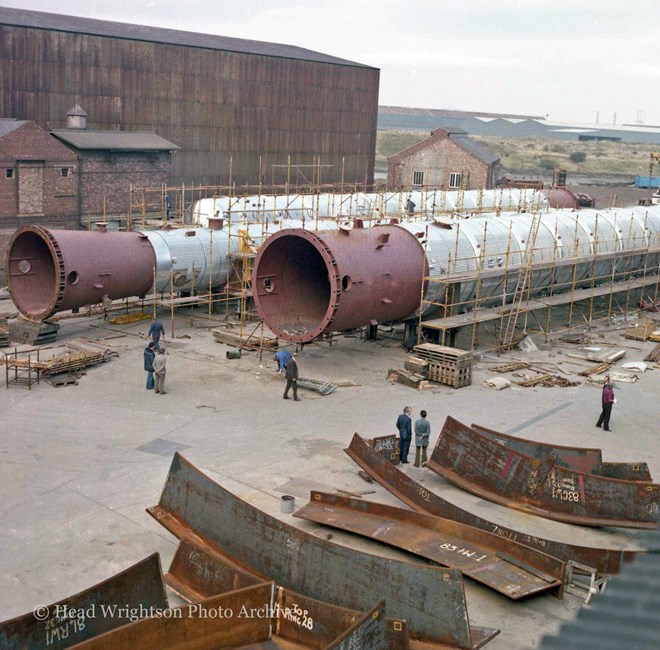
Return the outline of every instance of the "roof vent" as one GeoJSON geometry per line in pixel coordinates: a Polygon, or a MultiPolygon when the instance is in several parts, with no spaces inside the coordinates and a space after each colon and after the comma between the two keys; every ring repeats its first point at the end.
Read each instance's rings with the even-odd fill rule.
{"type": "Polygon", "coordinates": [[[87,128],[87,119],[88,115],[80,105],[76,104],[73,108],[71,108],[67,114],[67,129],[75,129],[82,130],[87,128]]]}

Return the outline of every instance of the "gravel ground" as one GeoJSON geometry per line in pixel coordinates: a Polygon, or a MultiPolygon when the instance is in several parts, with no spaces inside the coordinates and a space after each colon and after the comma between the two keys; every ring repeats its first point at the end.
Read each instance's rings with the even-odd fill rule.
{"type": "Polygon", "coordinates": [[[614,207],[626,207],[638,205],[640,199],[650,198],[653,190],[647,189],[640,189],[630,184],[612,184],[600,182],[591,184],[568,185],[570,190],[588,194],[595,199],[597,208],[614,207]]]}

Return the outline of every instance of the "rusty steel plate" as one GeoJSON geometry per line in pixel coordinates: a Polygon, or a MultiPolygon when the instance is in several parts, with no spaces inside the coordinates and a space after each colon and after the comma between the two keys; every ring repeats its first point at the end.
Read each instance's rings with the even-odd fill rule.
{"type": "Polygon", "coordinates": [[[218,551],[207,546],[200,540],[192,540],[184,538],[180,542],[169,569],[165,576],[165,582],[179,595],[188,602],[194,602],[207,598],[264,582],[263,578],[240,567],[218,551]]]}
{"type": "Polygon", "coordinates": [[[400,440],[398,436],[394,435],[385,435],[387,436],[376,437],[372,439],[372,443],[373,449],[393,464],[396,465],[400,463],[400,440]]]}
{"type": "Polygon", "coordinates": [[[348,650],[352,648],[387,648],[387,632],[384,601],[380,602],[367,612],[357,612],[332,606],[288,591],[269,582],[256,585],[218,595],[193,604],[183,605],[167,611],[157,618],[141,620],[85,642],[74,648],[89,650],[134,650],[138,648],[152,648],[160,650],[179,648],[206,650],[249,648],[266,648],[348,650]]]}
{"type": "MultiPolygon", "coordinates": [[[[362,612],[342,608],[275,586],[275,603],[272,607],[274,634],[295,642],[306,648],[340,647],[335,640],[341,638],[354,627],[367,623],[370,619],[362,612]],[[304,619],[296,620],[281,614],[287,610],[291,612],[302,612],[304,619]]],[[[220,551],[199,541],[182,539],[166,577],[168,584],[183,585],[190,602],[195,602],[235,590],[237,585],[248,586],[264,583],[261,579],[238,567],[220,551]]],[[[378,639],[382,640],[387,637],[386,623],[384,619],[384,600],[377,609],[381,628],[378,639]]]]}
{"type": "Polygon", "coordinates": [[[499,525],[452,504],[423,486],[395,467],[374,450],[370,443],[355,433],[346,453],[378,483],[414,510],[457,521],[489,532],[522,545],[514,547],[515,553],[522,552],[518,557],[525,562],[529,561],[524,547],[532,547],[565,562],[571,561],[592,567],[602,574],[618,573],[623,561],[630,561],[635,557],[635,552],[581,546],[563,543],[531,535],[499,525]]]}
{"type": "MultiPolygon", "coordinates": [[[[263,581],[254,574],[240,568],[225,554],[216,547],[208,545],[201,540],[182,539],[165,579],[168,585],[190,602],[197,602],[206,598],[249,585],[261,584],[263,581]]],[[[410,650],[410,645],[406,622],[398,619],[386,618],[387,650],[410,650]]],[[[324,602],[323,611],[331,613],[336,610],[340,612],[354,611],[336,607],[324,602]]],[[[322,617],[314,616],[319,620],[327,620],[327,616],[322,617]]],[[[307,599],[305,596],[297,595],[298,599],[307,599]]],[[[288,591],[289,596],[295,592],[288,591]]],[[[322,602],[313,600],[316,604],[322,602]]],[[[317,643],[314,647],[321,647],[317,643]]]]}
{"type": "Polygon", "coordinates": [[[566,565],[554,558],[528,548],[523,549],[533,562],[525,563],[515,557],[515,543],[484,531],[447,519],[364,500],[312,491],[309,503],[296,511],[294,516],[368,537],[423,557],[444,566],[461,570],[463,574],[515,600],[550,591],[559,597],[562,593],[566,565]]]}
{"type": "Polygon", "coordinates": [[[69,647],[128,623],[136,617],[143,618],[166,609],[168,605],[158,554],[154,553],[145,559],[122,572],[84,591],[49,606],[41,606],[28,614],[0,623],[0,647],[4,650],[41,650],[45,648],[57,650],[69,647]]]}
{"type": "Polygon", "coordinates": [[[539,460],[500,444],[449,416],[426,466],[458,486],[494,502],[550,519],[586,525],[653,529],[657,526],[659,485],[637,481],[626,481],[588,474],[557,466],[553,459],[539,460]]]}
{"type": "Polygon", "coordinates": [[[301,650],[323,648],[330,650],[348,650],[352,648],[387,648],[387,630],[382,601],[367,612],[356,612],[335,607],[328,608],[327,604],[291,593],[268,582],[215,596],[194,604],[185,605],[165,611],[159,617],[140,620],[75,646],[79,650],[129,650],[142,649],[165,650],[178,648],[199,650],[276,648],[301,650]]]}
{"type": "Polygon", "coordinates": [[[555,455],[555,466],[564,467],[581,472],[623,480],[640,481],[652,481],[648,464],[644,462],[614,463],[602,461],[602,450],[595,448],[584,448],[555,445],[519,438],[490,429],[477,424],[471,424],[472,428],[480,434],[506,447],[540,460],[546,460],[555,455]]]}
{"type": "Polygon", "coordinates": [[[495,636],[499,630],[471,626],[469,622],[462,579],[460,571],[387,559],[358,551],[323,540],[271,516],[239,499],[206,476],[176,452],[158,505],[147,511],[179,538],[193,534],[218,547],[236,562],[261,576],[268,576],[284,587],[320,600],[350,609],[367,610],[378,600],[385,597],[389,616],[406,620],[411,638],[463,648],[479,647],[495,636]]]}

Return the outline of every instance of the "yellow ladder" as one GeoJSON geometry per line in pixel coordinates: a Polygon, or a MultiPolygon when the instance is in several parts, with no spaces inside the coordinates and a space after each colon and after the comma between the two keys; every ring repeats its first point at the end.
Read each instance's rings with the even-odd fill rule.
{"type": "Polygon", "coordinates": [[[525,254],[513,294],[512,307],[509,311],[503,314],[500,330],[499,348],[505,350],[512,346],[514,336],[519,316],[525,309],[523,305],[530,292],[532,272],[534,261],[534,250],[542,216],[538,212],[533,217],[525,250],[525,254]]]}

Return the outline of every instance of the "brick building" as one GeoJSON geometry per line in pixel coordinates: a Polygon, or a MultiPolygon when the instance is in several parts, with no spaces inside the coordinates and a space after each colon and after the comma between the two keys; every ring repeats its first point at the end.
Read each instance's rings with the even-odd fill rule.
{"type": "Polygon", "coordinates": [[[439,128],[431,132],[430,137],[415,144],[388,159],[388,187],[395,189],[406,188],[457,189],[490,189],[496,186],[500,165],[498,157],[481,145],[469,139],[467,132],[457,128],[439,128]]]}
{"type": "MultiPolygon", "coordinates": [[[[150,132],[91,131],[86,128],[86,114],[80,106],[76,106],[68,113],[68,128],[47,132],[32,121],[0,118],[0,282],[2,278],[6,245],[14,231],[22,225],[43,225],[49,227],[74,229],[81,225],[88,226],[99,220],[113,219],[124,224],[131,207],[131,185],[139,187],[157,187],[166,185],[171,169],[171,156],[177,146],[150,132]]],[[[166,204],[164,195],[156,205],[145,206],[147,212],[157,213],[159,219],[165,216],[166,204]]]]}
{"type": "MultiPolygon", "coordinates": [[[[79,188],[81,224],[86,225],[93,221],[112,219],[124,221],[131,208],[131,187],[153,187],[166,186],[171,169],[172,152],[178,149],[176,145],[151,132],[129,132],[88,130],[84,127],[52,130],[51,134],[74,152],[78,163],[80,182],[79,188]]],[[[161,213],[163,208],[160,203],[144,207],[146,211],[161,213]]],[[[76,106],[69,115],[83,110],[76,106]]]]}
{"type": "Polygon", "coordinates": [[[34,223],[45,218],[56,220],[60,226],[69,222],[76,223],[78,213],[77,190],[77,157],[73,152],[32,121],[9,119],[0,119],[0,226],[16,228],[25,223],[34,223]]]}
{"type": "Polygon", "coordinates": [[[73,152],[32,121],[12,119],[0,119],[0,283],[4,285],[4,260],[7,243],[16,229],[23,225],[31,224],[70,228],[75,228],[78,223],[78,187],[77,158],[73,152]]]}

